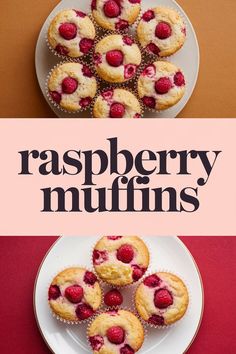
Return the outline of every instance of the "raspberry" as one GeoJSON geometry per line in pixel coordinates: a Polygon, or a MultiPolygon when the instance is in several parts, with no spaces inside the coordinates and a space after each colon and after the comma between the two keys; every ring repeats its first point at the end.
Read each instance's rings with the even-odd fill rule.
{"type": "Polygon", "coordinates": [[[161,280],[160,279],[157,275],[153,274],[154,275],[151,275],[145,278],[143,283],[145,283],[143,284],[151,288],[155,288],[155,287],[159,286],[161,280]]]}
{"type": "Polygon", "coordinates": [[[72,94],[77,90],[78,86],[78,81],[75,79],[71,77],[69,77],[65,78],[62,82],[62,89],[63,93],[70,94],[72,94]]]}
{"type": "Polygon", "coordinates": [[[117,259],[124,263],[129,263],[133,260],[134,256],[134,251],[132,246],[128,244],[124,244],[118,249],[117,254],[117,259]]]}
{"type": "Polygon", "coordinates": [[[92,0],[91,7],[92,10],[96,10],[97,7],[96,0],[92,0]]]}
{"type": "Polygon", "coordinates": [[[84,292],[82,287],[78,285],[74,285],[67,288],[66,288],[65,292],[65,296],[70,302],[75,304],[80,302],[82,300],[84,292]]]}
{"type": "Polygon", "coordinates": [[[92,308],[88,305],[84,304],[79,304],[76,309],[76,314],[77,316],[80,320],[84,320],[92,316],[93,316],[94,312],[92,308]]]}
{"type": "Polygon", "coordinates": [[[62,23],[59,28],[59,32],[61,36],[62,37],[67,40],[71,40],[75,38],[77,34],[77,28],[75,24],[71,23],[62,23]]]}
{"type": "Polygon", "coordinates": [[[123,118],[123,117],[125,113],[125,108],[123,104],[119,103],[114,103],[111,105],[110,112],[110,118],[123,118]]]}
{"type": "Polygon", "coordinates": [[[75,11],[77,16],[82,18],[86,17],[86,14],[84,12],[76,10],[73,11],[75,11]]]}
{"type": "Polygon", "coordinates": [[[61,101],[61,94],[56,91],[52,91],[51,90],[50,95],[54,102],[58,103],[58,105],[61,101]]]}
{"type": "Polygon", "coordinates": [[[88,271],[87,270],[84,276],[84,281],[85,283],[90,285],[94,285],[97,280],[97,279],[96,275],[92,272],[88,271]]]}
{"type": "Polygon", "coordinates": [[[142,19],[146,22],[148,22],[155,18],[155,14],[153,10],[149,10],[147,11],[143,14],[143,15],[142,19]]]}
{"type": "Polygon", "coordinates": [[[168,93],[172,86],[172,84],[169,78],[165,77],[161,78],[157,81],[155,83],[155,89],[157,93],[162,95],[163,94],[164,94],[168,93]]]}
{"type": "Polygon", "coordinates": [[[106,333],[108,340],[112,343],[117,345],[123,343],[125,338],[125,334],[124,329],[118,326],[114,326],[110,328],[109,328],[106,333]]]}
{"type": "Polygon", "coordinates": [[[64,56],[68,55],[69,51],[68,48],[59,44],[58,44],[55,49],[57,53],[61,55],[66,55],[64,56]]]}
{"type": "Polygon", "coordinates": [[[151,78],[155,76],[156,72],[156,69],[154,65],[150,65],[146,67],[142,73],[142,76],[146,76],[151,78]]]}
{"type": "Polygon", "coordinates": [[[134,281],[138,281],[143,275],[146,270],[146,269],[139,267],[141,266],[136,265],[132,265],[133,270],[132,277],[134,281]]]}
{"type": "Polygon", "coordinates": [[[134,117],[136,119],[141,118],[141,114],[137,113],[136,113],[134,117]]]}
{"type": "Polygon", "coordinates": [[[143,102],[145,106],[150,107],[148,108],[152,108],[154,109],[156,105],[156,103],[155,98],[146,96],[145,95],[142,99],[143,102]]]}
{"type": "Polygon", "coordinates": [[[128,21],[120,19],[116,24],[116,26],[115,24],[116,30],[122,30],[120,31],[127,29],[129,25],[128,21]]]}
{"type": "Polygon", "coordinates": [[[157,315],[153,315],[149,318],[148,322],[154,325],[159,326],[164,326],[165,322],[164,324],[164,317],[162,316],[157,315]]]}
{"type": "Polygon", "coordinates": [[[147,47],[148,50],[152,53],[156,55],[159,55],[160,51],[160,50],[154,43],[150,43],[147,47]]]}
{"type": "Polygon", "coordinates": [[[122,238],[122,236],[108,236],[106,237],[110,240],[117,240],[122,238]]]}
{"type": "Polygon", "coordinates": [[[154,299],[155,306],[160,309],[164,309],[168,307],[173,304],[173,298],[171,294],[168,290],[164,289],[160,289],[155,292],[154,299]]]}
{"type": "Polygon", "coordinates": [[[118,67],[123,64],[124,56],[122,52],[118,50],[110,50],[112,51],[108,51],[106,55],[106,59],[109,65],[113,67],[118,67]]]}
{"type": "Polygon", "coordinates": [[[156,27],[155,33],[156,37],[163,40],[164,39],[166,39],[170,37],[172,33],[172,30],[169,24],[164,22],[160,22],[156,27]]]}
{"type": "Polygon", "coordinates": [[[61,293],[59,287],[56,285],[51,285],[49,288],[48,295],[48,299],[51,300],[55,300],[61,296],[61,293]]]}
{"type": "Polygon", "coordinates": [[[79,103],[82,108],[84,108],[90,105],[92,101],[92,98],[90,97],[85,97],[87,98],[82,98],[79,103]]]}
{"type": "Polygon", "coordinates": [[[102,63],[102,57],[100,53],[95,53],[94,55],[94,59],[95,65],[100,65],[98,64],[102,63]]]}
{"type": "Polygon", "coordinates": [[[93,253],[93,262],[95,265],[99,265],[106,261],[107,259],[108,261],[108,255],[106,251],[104,251],[94,250],[93,253]]]}
{"type": "Polygon", "coordinates": [[[89,339],[91,346],[94,352],[95,351],[99,351],[104,344],[104,340],[102,336],[98,335],[94,336],[89,338],[89,339]]]}
{"type": "MultiPolygon", "coordinates": [[[[102,94],[102,96],[105,100],[110,101],[112,99],[114,92],[113,90],[106,90],[108,91],[104,91],[102,94]]],[[[114,237],[112,236],[107,236],[110,237],[114,237]]]]}
{"type": "Polygon", "coordinates": [[[105,294],[104,299],[105,304],[109,307],[113,307],[120,306],[123,302],[123,298],[122,294],[116,289],[114,289],[109,291],[105,294]]]}
{"type": "Polygon", "coordinates": [[[185,85],[185,80],[184,76],[181,72],[177,72],[174,77],[174,82],[176,86],[181,86],[185,85]]]}
{"type": "Polygon", "coordinates": [[[134,354],[135,352],[127,343],[125,346],[120,349],[120,354],[134,354]]]}
{"type": "Polygon", "coordinates": [[[133,77],[135,74],[137,69],[136,65],[130,64],[126,65],[125,64],[124,75],[125,79],[129,79],[133,77]]]}
{"type": "Polygon", "coordinates": [[[83,65],[82,71],[84,76],[92,78],[90,77],[93,77],[93,74],[89,67],[85,65],[83,65]]]}
{"type": "Polygon", "coordinates": [[[127,36],[123,36],[123,42],[127,45],[131,46],[133,43],[133,39],[127,36]]]}
{"type": "Polygon", "coordinates": [[[121,13],[121,9],[119,5],[116,1],[112,0],[108,0],[104,5],[103,9],[106,16],[110,18],[114,18],[118,17],[121,13]]]}
{"type": "Polygon", "coordinates": [[[141,0],[129,0],[130,3],[134,4],[141,3],[141,0]]]}
{"type": "Polygon", "coordinates": [[[90,51],[93,46],[94,42],[92,39],[84,38],[82,39],[81,40],[79,44],[80,48],[80,50],[81,52],[85,54],[86,54],[90,51]]]}

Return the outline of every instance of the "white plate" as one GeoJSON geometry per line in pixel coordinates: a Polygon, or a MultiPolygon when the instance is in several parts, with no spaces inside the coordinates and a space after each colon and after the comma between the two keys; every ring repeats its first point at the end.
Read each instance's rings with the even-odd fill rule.
{"type": "MultiPolygon", "coordinates": [[[[201,321],[203,310],[203,287],[200,274],[195,262],[189,251],[181,241],[176,237],[143,237],[152,252],[152,265],[151,270],[166,269],[181,275],[188,285],[191,296],[191,305],[187,313],[183,319],[173,327],[168,329],[158,330],[152,329],[148,331],[148,336],[143,346],[139,352],[141,354],[181,354],[185,352],[191,344],[197,334],[201,321]]],[[[49,251],[42,263],[35,283],[34,300],[35,313],[39,328],[44,339],[51,351],[57,354],[78,354],[91,353],[86,338],[86,325],[73,326],[64,324],[55,319],[50,312],[47,301],[47,290],[53,276],[59,271],[69,266],[79,264],[91,268],[90,257],[90,252],[98,237],[61,237],[53,246],[49,251]]],[[[132,288],[122,290],[125,298],[124,306],[131,306],[130,298],[133,292],[132,288]]]]}
{"type": "MultiPolygon", "coordinates": [[[[184,19],[187,25],[187,39],[183,48],[177,53],[170,58],[171,61],[179,66],[184,72],[186,77],[187,85],[185,96],[177,105],[166,111],[159,113],[153,113],[145,110],[145,118],[175,118],[185,106],[189,100],[192,94],[196,84],[198,75],[200,58],[198,42],[194,29],[189,19],[181,7],[173,0],[142,0],[142,12],[146,9],[160,5],[171,7],[177,9],[184,19]]],[[[81,0],[80,2],[77,0],[62,0],[54,9],[45,22],[40,32],[36,47],[35,58],[36,71],[40,87],[45,98],[55,113],[59,117],[76,117],[76,114],[71,114],[65,113],[59,110],[51,104],[46,95],[45,84],[46,78],[51,68],[61,60],[52,54],[47,47],[45,39],[50,20],[56,13],[65,8],[79,8],[86,13],[90,12],[90,0],[81,0]]],[[[86,111],[79,114],[81,118],[90,118],[90,111],[86,111]]]]}

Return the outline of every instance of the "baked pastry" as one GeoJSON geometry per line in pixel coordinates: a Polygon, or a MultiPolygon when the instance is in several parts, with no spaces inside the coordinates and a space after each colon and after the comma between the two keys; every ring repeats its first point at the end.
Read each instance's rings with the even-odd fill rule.
{"type": "Polygon", "coordinates": [[[49,94],[52,100],[62,108],[69,111],[74,112],[88,107],[91,103],[96,94],[97,88],[97,83],[95,78],[93,74],[89,68],[85,65],[78,63],[64,63],[58,66],[52,71],[48,80],[48,88],[49,94]]]}
{"type": "Polygon", "coordinates": [[[94,118],[141,118],[141,108],[138,99],[129,91],[122,89],[117,88],[115,89],[110,89],[102,92],[97,98],[95,102],[93,110],[93,114],[94,118]]]}
{"type": "Polygon", "coordinates": [[[101,279],[107,283],[116,286],[123,286],[131,284],[134,282],[139,280],[145,273],[149,265],[149,258],[150,258],[148,249],[144,242],[138,236],[104,236],[96,244],[93,251],[93,264],[96,272],[101,279]]]}
{"type": "Polygon", "coordinates": [[[134,354],[141,348],[144,341],[144,330],[142,325],[140,321],[132,312],[126,310],[122,310],[114,311],[115,310],[102,313],[95,318],[91,324],[88,330],[88,338],[94,354],[134,354]]]}
{"type": "Polygon", "coordinates": [[[94,61],[98,75],[106,81],[113,83],[122,83],[134,77],[141,62],[141,53],[137,45],[130,36],[114,35],[110,35],[105,37],[97,43],[95,48],[94,61]]]}
{"type": "Polygon", "coordinates": [[[95,34],[96,36],[95,28],[92,21],[90,19],[86,14],[78,10],[68,9],[70,10],[64,10],[57,14],[50,24],[48,31],[48,41],[50,45],[57,53],[61,55],[66,56],[73,58],[78,58],[88,53],[92,48],[94,44],[95,34]]]}
{"type": "Polygon", "coordinates": [[[141,8],[140,4],[142,0],[92,0],[91,7],[93,16],[98,25],[99,25],[105,29],[114,31],[116,30],[121,31],[126,29],[135,22],[139,15],[141,8]]]}
{"type": "Polygon", "coordinates": [[[173,54],[179,50],[183,45],[185,41],[186,37],[186,27],[184,22],[181,16],[173,9],[162,7],[156,7],[145,12],[142,17],[138,25],[137,30],[137,35],[142,48],[146,48],[149,52],[160,57],[164,57],[169,56],[173,54]]]}
{"type": "Polygon", "coordinates": [[[100,306],[102,301],[102,292],[99,283],[95,274],[85,269],[86,268],[72,267],[74,268],[69,268],[59,273],[53,280],[48,291],[48,298],[49,304],[54,314],[55,314],[61,319],[69,321],[78,322],[85,320],[94,315],[100,306]]]}
{"type": "Polygon", "coordinates": [[[188,290],[182,280],[173,274],[165,272],[158,272],[160,273],[155,273],[145,278],[137,289],[135,297],[135,304],[138,312],[142,319],[155,326],[164,326],[170,325],[181,319],[186,312],[189,302],[188,290]]]}
{"type": "Polygon", "coordinates": [[[145,106],[152,109],[157,110],[164,110],[169,108],[173,106],[178,103],[183,96],[185,92],[185,78],[181,70],[173,64],[169,62],[163,61],[157,61],[152,64],[147,66],[143,71],[140,76],[138,82],[138,94],[142,101],[145,106]]]}

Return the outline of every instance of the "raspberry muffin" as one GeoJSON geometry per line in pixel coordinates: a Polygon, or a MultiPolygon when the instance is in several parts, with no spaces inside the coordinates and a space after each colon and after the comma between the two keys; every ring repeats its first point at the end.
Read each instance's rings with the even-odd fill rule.
{"type": "Polygon", "coordinates": [[[167,326],[172,324],[181,319],[184,315],[188,307],[189,299],[187,288],[181,279],[170,273],[160,272],[151,275],[145,278],[136,291],[135,300],[136,307],[139,314],[146,322],[155,326],[167,326]]]}
{"type": "Polygon", "coordinates": [[[138,236],[104,236],[96,244],[93,251],[93,264],[96,272],[103,281],[114,286],[125,286],[137,281],[144,275],[149,265],[149,260],[150,258],[148,249],[144,242],[138,236]]]}
{"type": "Polygon", "coordinates": [[[138,100],[131,92],[124,89],[110,89],[101,93],[97,98],[95,102],[93,110],[93,114],[94,118],[141,118],[141,108],[138,100]]]}
{"type": "Polygon", "coordinates": [[[51,100],[62,108],[68,111],[73,112],[78,111],[87,107],[92,103],[92,101],[96,94],[97,88],[97,83],[95,78],[89,67],[80,63],[69,63],[64,63],[58,66],[52,71],[48,80],[48,90],[51,100]]]}
{"type": "Polygon", "coordinates": [[[123,35],[110,35],[105,37],[100,41],[98,43],[95,48],[94,61],[98,75],[106,81],[113,83],[122,83],[128,81],[134,77],[141,62],[141,53],[137,45],[130,36],[123,35]]]}
{"type": "Polygon", "coordinates": [[[66,56],[73,58],[78,58],[88,53],[92,48],[94,44],[95,34],[96,36],[95,29],[93,23],[88,16],[84,13],[78,10],[68,9],[70,10],[64,10],[57,14],[50,24],[48,31],[48,41],[50,45],[57,53],[61,55],[66,56]]]}
{"type": "Polygon", "coordinates": [[[144,330],[142,325],[140,321],[132,312],[124,310],[120,310],[116,311],[111,311],[105,312],[97,316],[93,321],[88,330],[88,338],[94,354],[134,354],[141,348],[144,341],[144,330]]]}
{"type": "Polygon", "coordinates": [[[147,66],[141,74],[138,81],[138,94],[144,105],[144,106],[158,111],[167,109],[173,106],[179,102],[183,96],[185,92],[185,78],[181,70],[173,64],[165,61],[157,61],[152,64],[147,66]]]}
{"type": "Polygon", "coordinates": [[[78,322],[85,320],[93,316],[100,306],[102,301],[102,292],[99,283],[95,274],[83,268],[73,267],[65,270],[58,274],[53,280],[48,291],[48,298],[49,304],[54,314],[55,314],[61,319],[69,321],[78,322]]]}
{"type": "Polygon", "coordinates": [[[91,7],[93,16],[98,25],[108,30],[119,31],[125,30],[131,25],[135,22],[139,15],[141,8],[140,4],[142,0],[92,0],[91,7]]]}
{"type": "Polygon", "coordinates": [[[160,57],[164,57],[169,56],[173,54],[179,50],[184,44],[186,37],[186,27],[184,22],[180,15],[174,10],[169,8],[161,7],[157,7],[147,11],[143,14],[142,18],[139,23],[137,29],[137,35],[140,43],[142,47],[146,49],[151,53],[160,57]]]}

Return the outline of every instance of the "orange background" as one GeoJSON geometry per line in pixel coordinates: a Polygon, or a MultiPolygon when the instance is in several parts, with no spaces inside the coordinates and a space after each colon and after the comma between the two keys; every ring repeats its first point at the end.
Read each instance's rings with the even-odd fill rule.
{"type": "MultiPolygon", "coordinates": [[[[198,36],[201,53],[201,64],[199,80],[195,92],[185,109],[180,113],[179,117],[227,117],[231,118],[236,116],[235,84],[236,74],[235,56],[236,52],[236,37],[235,22],[236,0],[177,0],[190,17],[198,36]]],[[[1,85],[1,104],[0,117],[51,117],[55,116],[43,98],[37,82],[34,66],[34,54],[36,42],[40,29],[48,15],[59,1],[55,0],[20,0],[2,1],[0,5],[1,15],[1,29],[0,33],[1,53],[0,63],[1,85]]]]}

